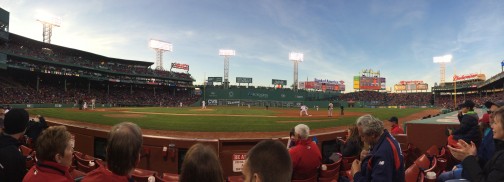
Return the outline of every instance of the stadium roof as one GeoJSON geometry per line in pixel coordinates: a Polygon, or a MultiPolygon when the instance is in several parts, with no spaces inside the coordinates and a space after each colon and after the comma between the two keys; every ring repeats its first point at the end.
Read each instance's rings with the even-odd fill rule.
{"type": "Polygon", "coordinates": [[[115,62],[119,63],[135,65],[144,66],[148,67],[154,64],[153,62],[140,61],[123,59],[116,58],[112,58],[92,53],[76,49],[61,46],[52,44],[48,44],[12,33],[10,33],[10,40],[18,40],[22,42],[34,43],[32,45],[37,46],[43,48],[49,48],[53,50],[53,51],[56,50],[65,51],[68,55],[72,55],[80,57],[86,57],[84,58],[95,59],[92,61],[99,61],[103,60],[104,61],[115,62]]]}

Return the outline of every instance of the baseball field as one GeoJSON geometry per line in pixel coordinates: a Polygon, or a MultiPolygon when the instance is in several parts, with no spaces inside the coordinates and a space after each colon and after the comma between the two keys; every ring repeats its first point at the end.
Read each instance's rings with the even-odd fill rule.
{"type": "MultiPolygon", "coordinates": [[[[340,115],[340,109],[334,110],[334,117],[328,117],[326,108],[318,111],[312,108],[308,111],[309,115],[300,117],[299,114],[299,109],[291,108],[271,108],[267,111],[265,108],[229,107],[211,107],[204,109],[194,107],[172,108],[150,107],[143,107],[141,108],[100,108],[93,110],[79,110],[75,108],[50,108],[30,109],[30,114],[35,115],[39,114],[45,117],[50,121],[55,121],[69,124],[78,125],[108,129],[113,125],[122,122],[127,121],[135,123],[148,132],[143,133],[158,135],[176,135],[181,133],[192,136],[196,133],[203,135],[207,135],[210,133],[230,133],[230,135],[241,133],[258,133],[279,132],[284,134],[297,124],[304,123],[308,125],[312,130],[321,132],[330,130],[346,128],[354,123],[358,117],[367,114],[371,114],[384,121],[393,116],[399,117],[401,123],[406,121],[418,119],[429,114],[434,114],[438,113],[438,109],[418,108],[399,109],[379,108],[345,108],[344,115],[340,115]]],[[[252,137],[257,135],[251,134],[252,137]]]]}

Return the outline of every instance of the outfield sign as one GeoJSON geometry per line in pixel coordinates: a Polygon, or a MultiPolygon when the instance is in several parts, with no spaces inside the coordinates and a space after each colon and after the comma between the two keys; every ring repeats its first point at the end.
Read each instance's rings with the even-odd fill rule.
{"type": "Polygon", "coordinates": [[[272,84],[275,85],[287,85],[287,80],[272,79],[272,84]]]}
{"type": "Polygon", "coordinates": [[[208,77],[208,82],[222,82],[223,78],[222,80],[222,77],[208,77]]]}
{"type": "Polygon", "coordinates": [[[236,77],[236,83],[252,83],[252,78],[242,77],[236,77]]]}
{"type": "Polygon", "coordinates": [[[233,167],[233,172],[241,172],[243,168],[244,162],[245,164],[245,158],[246,160],[247,154],[245,153],[236,153],[232,155],[233,167]]]}

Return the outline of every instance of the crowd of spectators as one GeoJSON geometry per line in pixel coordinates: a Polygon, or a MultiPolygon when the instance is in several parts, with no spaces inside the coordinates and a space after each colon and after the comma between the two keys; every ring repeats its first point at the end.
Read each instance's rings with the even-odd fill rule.
{"type": "Polygon", "coordinates": [[[199,100],[199,96],[195,95],[189,90],[182,88],[169,88],[161,86],[149,85],[137,85],[133,87],[129,85],[117,83],[110,86],[108,92],[106,86],[94,84],[93,87],[87,88],[87,85],[82,87],[72,86],[68,86],[66,91],[60,82],[49,79],[43,80],[37,91],[35,81],[29,82],[23,79],[7,78],[3,78],[0,80],[11,80],[6,82],[2,82],[0,89],[0,103],[7,104],[76,104],[80,99],[90,104],[91,99],[95,99],[97,104],[111,104],[117,106],[179,106],[181,102],[185,106],[192,104],[199,100]]]}
{"type": "Polygon", "coordinates": [[[190,74],[181,72],[176,72],[164,70],[154,70],[144,63],[140,64],[135,64],[131,61],[115,59],[97,55],[90,53],[52,45],[48,45],[26,38],[16,35],[10,37],[10,41],[0,45],[0,51],[6,52],[21,56],[52,62],[62,63],[64,65],[75,65],[81,67],[90,68],[95,70],[110,71],[120,73],[136,74],[174,78],[187,79],[192,79],[190,74]]]}
{"type": "MultiPolygon", "coordinates": [[[[471,100],[475,103],[476,107],[481,107],[486,101],[491,100],[501,100],[504,96],[504,92],[498,92],[494,93],[490,93],[474,94],[460,94],[456,96],[457,104],[461,104],[462,103],[466,100],[471,100]]],[[[435,101],[435,105],[439,107],[452,109],[456,109],[455,103],[454,100],[455,95],[439,95],[441,96],[436,96],[435,101]]]]}
{"type": "Polygon", "coordinates": [[[338,99],[343,101],[354,102],[366,102],[370,105],[378,105],[401,106],[405,106],[409,105],[422,106],[430,105],[430,101],[433,95],[429,92],[409,93],[388,93],[372,91],[361,91],[359,92],[353,92],[340,95],[338,99]]]}

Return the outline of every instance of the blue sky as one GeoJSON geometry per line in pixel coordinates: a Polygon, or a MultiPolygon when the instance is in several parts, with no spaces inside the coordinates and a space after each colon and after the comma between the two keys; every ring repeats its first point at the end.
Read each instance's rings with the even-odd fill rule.
{"type": "Polygon", "coordinates": [[[454,59],[447,66],[446,77],[449,81],[455,70],[457,74],[484,73],[488,78],[501,71],[500,63],[504,58],[504,1],[471,1],[447,0],[441,1],[337,0],[156,0],[133,1],[129,0],[89,0],[85,1],[65,0],[0,0],[0,6],[10,12],[10,32],[42,41],[42,25],[34,20],[35,13],[42,10],[63,18],[62,27],[53,29],[52,43],[117,58],[155,62],[155,52],[147,46],[150,38],[172,42],[174,51],[164,53],[164,68],[168,67],[171,62],[190,64],[190,72],[196,80],[195,84],[201,84],[205,76],[223,76],[223,58],[218,56],[218,49],[235,49],[237,54],[230,60],[230,82],[235,85],[235,77],[253,77],[253,85],[271,86],[271,79],[286,79],[289,85],[293,82],[293,63],[287,59],[290,51],[303,52],[305,61],[299,64],[299,81],[313,78],[346,81],[347,92],[353,90],[352,78],[364,69],[380,70],[382,76],[387,78],[387,89],[402,80],[422,80],[431,86],[439,80],[439,66],[431,62],[433,57],[452,53],[454,59]]]}

